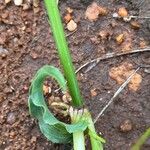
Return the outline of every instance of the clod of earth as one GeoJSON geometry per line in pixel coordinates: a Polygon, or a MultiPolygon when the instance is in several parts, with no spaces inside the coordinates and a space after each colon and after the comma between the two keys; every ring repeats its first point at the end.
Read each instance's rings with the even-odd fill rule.
{"type": "Polygon", "coordinates": [[[146,41],[142,40],[142,42],[141,40],[139,44],[140,48],[144,48],[148,45],[146,41]]]}
{"type": "Polygon", "coordinates": [[[85,18],[86,18],[91,21],[96,21],[98,19],[99,15],[103,15],[102,16],[107,14],[107,9],[104,7],[98,5],[98,4],[94,2],[89,6],[88,7],[85,13],[85,18]]]}
{"type": "Polygon", "coordinates": [[[77,26],[77,23],[74,22],[74,20],[69,20],[71,21],[67,24],[67,28],[69,31],[73,31],[76,30],[77,26]]]}
{"type": "Polygon", "coordinates": [[[128,12],[125,7],[121,7],[120,9],[119,7],[118,14],[120,17],[127,17],[128,16],[128,12]]]}
{"type": "Polygon", "coordinates": [[[10,112],[9,114],[8,112],[7,119],[7,123],[11,124],[15,123],[16,119],[15,113],[14,112],[10,112]]]}
{"type": "Polygon", "coordinates": [[[131,21],[131,23],[130,23],[132,28],[135,29],[139,29],[140,27],[140,26],[139,22],[135,21],[131,21]]]}
{"type": "MultiPolygon", "coordinates": [[[[111,70],[109,72],[109,76],[113,79],[119,84],[120,84],[120,85],[126,81],[126,80],[134,70],[133,67],[133,65],[129,63],[126,62],[121,65],[120,66],[111,68],[111,70]]],[[[136,73],[131,80],[128,85],[129,89],[132,91],[137,91],[139,88],[142,81],[142,76],[140,74],[136,73]]]]}
{"type": "Polygon", "coordinates": [[[124,132],[128,132],[132,130],[133,128],[133,126],[131,120],[127,119],[123,121],[120,126],[120,131],[124,132]]]}
{"type": "Polygon", "coordinates": [[[124,31],[123,33],[125,38],[124,39],[124,40],[120,46],[122,47],[120,49],[123,51],[130,51],[132,48],[132,43],[133,39],[132,38],[132,34],[131,33],[129,34],[128,32],[124,31]]]}

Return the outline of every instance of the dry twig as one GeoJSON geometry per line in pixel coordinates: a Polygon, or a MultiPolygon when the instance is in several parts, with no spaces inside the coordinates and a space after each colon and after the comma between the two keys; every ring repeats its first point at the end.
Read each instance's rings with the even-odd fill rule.
{"type": "Polygon", "coordinates": [[[110,100],[100,112],[97,116],[94,121],[95,124],[99,118],[109,106],[113,101],[119,94],[126,86],[130,81],[135,74],[140,68],[139,66],[127,79],[118,89],[110,100]]]}
{"type": "Polygon", "coordinates": [[[116,57],[127,55],[135,53],[143,52],[150,51],[150,47],[148,47],[144,49],[139,49],[128,51],[123,51],[118,53],[118,52],[107,53],[107,54],[103,56],[89,61],[84,64],[76,70],[76,74],[77,73],[82,69],[90,64],[91,64],[93,65],[88,68],[87,69],[85,72],[85,73],[89,71],[98,64],[101,60],[105,60],[116,57]]]}

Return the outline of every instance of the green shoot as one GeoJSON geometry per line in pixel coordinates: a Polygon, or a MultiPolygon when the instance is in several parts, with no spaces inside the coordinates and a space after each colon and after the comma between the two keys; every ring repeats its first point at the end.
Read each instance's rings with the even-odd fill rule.
{"type": "MultiPolygon", "coordinates": [[[[69,143],[73,142],[74,150],[85,150],[85,139],[84,134],[85,130],[88,131],[88,134],[90,137],[92,148],[92,150],[103,150],[103,144],[105,140],[98,136],[95,130],[94,124],[91,117],[90,113],[87,109],[83,109],[79,110],[62,103],[53,103],[53,106],[57,107],[57,106],[66,108],[66,111],[62,110],[63,114],[69,114],[71,118],[71,124],[67,124],[58,120],[50,111],[47,106],[43,94],[43,83],[46,77],[50,76],[54,78],[59,84],[63,91],[67,91],[66,82],[61,72],[55,67],[47,65],[39,69],[32,81],[30,89],[30,94],[28,102],[30,114],[37,119],[41,132],[50,140],[55,143],[69,143]]],[[[63,67],[65,77],[67,81],[68,88],[72,99],[72,103],[74,107],[79,107],[83,105],[83,101],[81,97],[76,77],[68,47],[65,36],[57,4],[58,0],[44,0],[45,4],[48,14],[54,37],[58,51],[61,63],[63,67]]]]}
{"type": "Polygon", "coordinates": [[[75,73],[71,58],[69,51],[69,50],[65,36],[59,12],[57,5],[57,4],[56,0],[44,0],[45,2],[45,4],[49,18],[51,27],[52,29],[55,40],[59,55],[61,63],[63,67],[65,77],[67,81],[69,91],[72,98],[72,104],[77,107],[83,105],[83,102],[80,93],[79,89],[78,84],[75,73]]]}
{"type": "Polygon", "coordinates": [[[54,78],[59,84],[61,88],[62,86],[63,91],[66,91],[67,89],[65,82],[66,84],[66,82],[61,72],[56,68],[55,67],[46,65],[39,69],[32,81],[32,83],[30,89],[30,94],[28,102],[30,114],[35,117],[38,121],[41,132],[50,140],[55,143],[68,143],[72,141],[72,133],[81,132],[85,131],[88,125],[87,119],[82,117],[76,122],[71,124],[66,124],[56,119],[52,113],[49,110],[45,102],[45,100],[43,94],[43,83],[45,79],[45,78],[49,76],[54,78]]]}
{"type": "Polygon", "coordinates": [[[149,127],[137,141],[135,145],[130,149],[133,150],[140,150],[142,146],[146,141],[149,137],[150,139],[150,129],[149,127]]]}

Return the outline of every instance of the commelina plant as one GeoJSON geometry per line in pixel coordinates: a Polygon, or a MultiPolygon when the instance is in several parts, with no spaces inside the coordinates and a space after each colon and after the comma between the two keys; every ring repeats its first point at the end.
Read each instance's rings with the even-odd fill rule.
{"type": "MultiPolygon", "coordinates": [[[[96,133],[93,121],[89,111],[87,108],[82,108],[84,104],[82,97],[81,97],[75,72],[72,62],[69,50],[65,36],[57,3],[57,0],[44,0],[47,13],[49,18],[49,22],[51,27],[60,59],[64,72],[64,77],[62,74],[57,68],[52,66],[46,65],[39,69],[33,79],[30,88],[29,94],[29,98],[28,102],[30,114],[38,120],[39,127],[41,131],[45,136],[49,140],[55,143],[73,143],[74,150],[85,150],[85,135],[87,134],[90,138],[92,150],[103,150],[103,144],[106,141],[96,133]],[[71,124],[67,124],[58,120],[48,108],[43,95],[43,82],[47,76],[54,78],[58,83],[62,89],[63,93],[69,91],[72,101],[72,106],[66,108],[69,115],[71,119],[71,124]],[[65,84],[67,80],[67,85],[65,84]]],[[[65,104],[62,106],[66,106],[65,104]]]]}

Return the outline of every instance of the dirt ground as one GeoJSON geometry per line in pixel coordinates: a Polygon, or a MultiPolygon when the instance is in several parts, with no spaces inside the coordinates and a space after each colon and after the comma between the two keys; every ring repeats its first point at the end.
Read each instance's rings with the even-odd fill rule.
{"type": "MultiPolygon", "coordinates": [[[[44,6],[42,1],[37,8],[24,10],[20,7],[16,6],[11,2],[6,5],[4,1],[0,0],[0,150],[41,150],[58,149],[56,150],[70,149],[62,145],[54,144],[46,140],[39,130],[36,120],[30,117],[27,104],[28,96],[28,89],[33,76],[39,68],[45,64],[50,64],[61,68],[58,56],[49,26],[44,6]]],[[[141,65],[141,69],[137,72],[142,76],[142,81],[137,91],[133,91],[126,87],[119,96],[96,123],[96,130],[106,139],[105,150],[129,150],[138,137],[150,126],[150,73],[150,52],[143,52],[124,56],[112,58],[101,62],[85,74],[85,68],[78,73],[78,78],[81,90],[87,106],[95,118],[100,111],[107,103],[120,85],[110,77],[109,73],[112,67],[116,67],[126,63],[132,64],[134,69],[141,65]],[[130,129],[125,129],[126,122],[128,122],[130,129]]],[[[150,16],[150,5],[149,0],[105,0],[94,1],[98,4],[108,9],[108,14],[104,16],[100,16],[96,21],[92,22],[85,18],[85,11],[92,1],[84,1],[60,0],[60,11],[63,18],[67,7],[73,8],[73,18],[77,25],[77,30],[72,33],[65,29],[75,67],[78,68],[89,60],[102,56],[109,52],[120,52],[128,43],[131,50],[150,46],[150,19],[139,19],[135,20],[140,24],[140,27],[132,27],[131,22],[126,22],[121,19],[113,18],[112,14],[118,11],[118,8],[125,7],[130,15],[146,16],[150,16]],[[125,44],[118,44],[115,39],[116,36],[123,33],[127,36],[127,40],[125,44]],[[108,37],[100,37],[100,31],[106,31],[109,33],[108,37]]],[[[150,150],[150,141],[146,141],[148,142],[143,146],[143,150],[150,150]]],[[[65,27],[66,29],[66,25],[63,21],[65,27]]]]}

